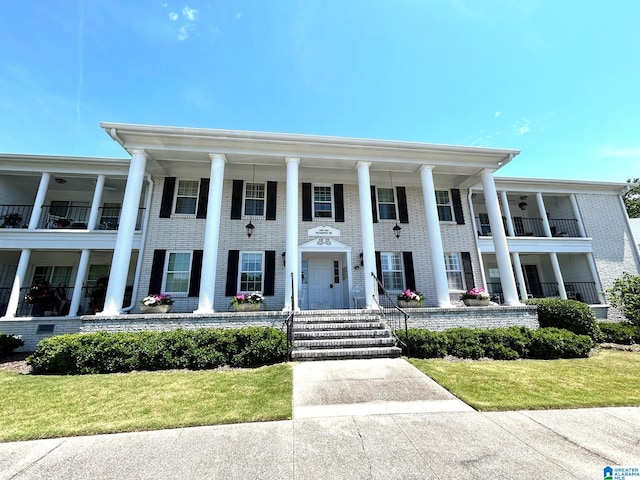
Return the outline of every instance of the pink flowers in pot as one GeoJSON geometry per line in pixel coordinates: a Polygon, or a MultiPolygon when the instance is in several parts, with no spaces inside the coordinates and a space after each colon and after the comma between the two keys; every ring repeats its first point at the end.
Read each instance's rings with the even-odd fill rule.
{"type": "Polygon", "coordinates": [[[140,303],[145,306],[153,306],[168,305],[172,305],[173,301],[169,294],[152,294],[143,298],[140,303]]]}
{"type": "Polygon", "coordinates": [[[397,295],[397,299],[401,301],[415,301],[422,305],[424,299],[424,295],[418,291],[413,291],[410,289],[406,290],[397,295]]]}
{"type": "Polygon", "coordinates": [[[230,299],[230,304],[235,307],[240,304],[259,304],[264,302],[264,297],[262,293],[258,291],[248,294],[239,293],[234,296],[230,299]]]}
{"type": "Polygon", "coordinates": [[[461,295],[460,299],[463,300],[467,299],[486,300],[490,300],[490,294],[482,288],[478,287],[474,287],[461,295]]]}

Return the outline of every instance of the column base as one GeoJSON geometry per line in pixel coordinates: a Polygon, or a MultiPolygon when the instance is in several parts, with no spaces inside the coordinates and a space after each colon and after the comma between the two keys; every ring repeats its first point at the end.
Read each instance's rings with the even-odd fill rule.
{"type": "Polygon", "coordinates": [[[193,311],[193,314],[200,315],[206,315],[215,313],[216,312],[212,309],[197,309],[193,311]]]}

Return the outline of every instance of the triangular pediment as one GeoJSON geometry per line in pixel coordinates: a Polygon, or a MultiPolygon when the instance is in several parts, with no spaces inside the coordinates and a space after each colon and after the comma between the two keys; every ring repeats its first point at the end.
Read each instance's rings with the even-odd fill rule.
{"type": "Polygon", "coordinates": [[[342,252],[351,251],[352,247],[345,244],[339,241],[334,238],[326,237],[320,237],[309,241],[299,246],[299,251],[337,251],[342,252]]]}

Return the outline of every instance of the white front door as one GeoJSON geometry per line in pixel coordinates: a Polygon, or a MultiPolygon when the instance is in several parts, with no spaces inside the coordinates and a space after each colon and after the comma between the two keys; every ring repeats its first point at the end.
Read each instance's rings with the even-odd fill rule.
{"type": "Polygon", "coordinates": [[[340,283],[340,259],[339,255],[326,255],[320,255],[307,257],[308,265],[308,308],[315,310],[342,308],[342,289],[340,283]]]}

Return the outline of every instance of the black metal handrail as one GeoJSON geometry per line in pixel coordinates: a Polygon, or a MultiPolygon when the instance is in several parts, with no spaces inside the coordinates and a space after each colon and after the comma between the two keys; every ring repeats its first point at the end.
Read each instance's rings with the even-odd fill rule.
{"type": "Polygon", "coordinates": [[[389,307],[383,306],[379,299],[374,296],[374,300],[378,305],[385,321],[389,326],[396,341],[404,346],[408,358],[410,358],[410,352],[408,332],[408,320],[410,316],[407,312],[398,306],[396,301],[391,297],[375,274],[371,271],[371,275],[375,280],[378,286],[379,295],[382,295],[389,307]],[[406,342],[399,337],[396,332],[402,329],[402,319],[397,317],[400,313],[404,319],[404,329],[406,342]]]}
{"type": "Polygon", "coordinates": [[[291,276],[291,310],[289,314],[285,320],[286,330],[287,357],[290,362],[293,348],[293,326],[295,307],[294,275],[292,271],[291,276]]]}
{"type": "Polygon", "coordinates": [[[32,205],[0,205],[0,228],[27,228],[32,213],[33,207],[32,205]]]}
{"type": "MultiPolygon", "coordinates": [[[[544,229],[543,218],[511,217],[515,235],[519,237],[525,236],[544,237],[546,236],[544,229]]],[[[581,237],[578,226],[578,221],[575,219],[558,219],[550,218],[548,221],[552,237],[564,237],[579,238],[581,237]]],[[[477,224],[479,236],[492,236],[491,228],[484,218],[480,217],[475,217],[477,224]]],[[[503,224],[506,232],[507,230],[506,219],[503,216],[503,224]]]]}

